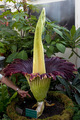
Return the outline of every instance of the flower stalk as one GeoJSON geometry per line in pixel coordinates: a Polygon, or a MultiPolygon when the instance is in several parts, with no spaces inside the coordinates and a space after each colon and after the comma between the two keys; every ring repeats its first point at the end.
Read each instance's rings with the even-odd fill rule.
{"type": "Polygon", "coordinates": [[[42,102],[37,102],[37,108],[36,109],[38,118],[40,116],[41,116],[42,113],[44,109],[44,101],[40,101],[42,102]]]}

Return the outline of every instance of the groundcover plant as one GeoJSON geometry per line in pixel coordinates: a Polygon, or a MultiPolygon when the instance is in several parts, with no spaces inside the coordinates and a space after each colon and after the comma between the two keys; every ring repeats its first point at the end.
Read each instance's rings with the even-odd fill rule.
{"type": "Polygon", "coordinates": [[[57,75],[67,80],[70,80],[73,76],[74,78],[74,73],[76,70],[74,64],[71,63],[65,60],[58,57],[53,57],[49,58],[45,55],[44,54],[44,50],[42,42],[42,33],[44,29],[45,21],[45,10],[43,7],[43,9],[37,23],[35,32],[34,41],[34,45],[33,58],[26,60],[19,59],[15,59],[11,64],[7,65],[5,69],[4,70],[5,76],[11,76],[12,74],[19,73],[23,74],[27,79],[32,93],[37,101],[37,107],[36,109],[38,118],[41,115],[44,109],[44,103],[47,93],[49,89],[51,79],[56,80],[56,77],[57,75]]]}

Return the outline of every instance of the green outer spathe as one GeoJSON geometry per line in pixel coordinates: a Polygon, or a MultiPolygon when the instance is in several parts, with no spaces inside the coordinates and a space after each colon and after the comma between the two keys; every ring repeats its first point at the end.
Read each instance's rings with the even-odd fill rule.
{"type": "Polygon", "coordinates": [[[44,101],[45,97],[46,99],[47,93],[49,89],[51,78],[46,78],[40,79],[40,77],[36,77],[33,81],[30,82],[28,76],[27,78],[28,82],[30,86],[31,92],[32,92],[34,96],[37,101],[37,102],[44,101]]]}

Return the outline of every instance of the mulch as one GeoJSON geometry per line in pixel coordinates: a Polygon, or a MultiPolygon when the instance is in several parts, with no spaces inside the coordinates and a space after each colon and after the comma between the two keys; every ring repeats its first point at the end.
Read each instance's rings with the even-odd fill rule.
{"type": "MultiPolygon", "coordinates": [[[[56,104],[53,106],[45,106],[45,108],[42,114],[39,118],[42,119],[53,116],[54,115],[56,115],[61,114],[61,113],[64,109],[64,104],[57,100],[57,99],[53,97],[51,98],[47,98],[47,102],[51,104],[54,103],[56,104]]],[[[17,102],[19,103],[15,104],[23,110],[23,114],[21,115],[25,116],[25,108],[33,109],[32,108],[32,107],[35,103],[36,105],[36,100],[34,99],[25,100],[27,99],[23,100],[21,102],[21,100],[17,102]]],[[[36,109],[35,107],[34,109],[36,109]]]]}

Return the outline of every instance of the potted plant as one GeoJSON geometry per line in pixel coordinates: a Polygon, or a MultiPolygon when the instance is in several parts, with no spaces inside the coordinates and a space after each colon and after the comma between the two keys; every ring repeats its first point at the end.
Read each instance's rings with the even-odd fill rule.
{"type": "MultiPolygon", "coordinates": [[[[44,57],[44,50],[42,42],[42,33],[44,28],[45,20],[45,9],[43,9],[37,23],[35,32],[34,41],[34,45],[33,58],[32,58],[28,60],[16,59],[4,69],[5,76],[9,76],[15,73],[22,73],[26,78],[29,84],[31,91],[32,92],[34,96],[37,101],[37,107],[36,109],[38,118],[41,114],[42,114],[45,106],[45,100],[47,93],[49,89],[51,78],[54,80],[56,80],[56,76],[60,76],[68,80],[75,76],[73,72],[77,71],[76,70],[73,64],[65,60],[58,57],[53,57],[49,58],[45,55],[44,57]]],[[[71,115],[72,113],[72,107],[71,110],[71,115]]],[[[68,110],[69,112],[69,109],[68,110]]],[[[58,117],[59,119],[59,116],[58,117]]]]}

